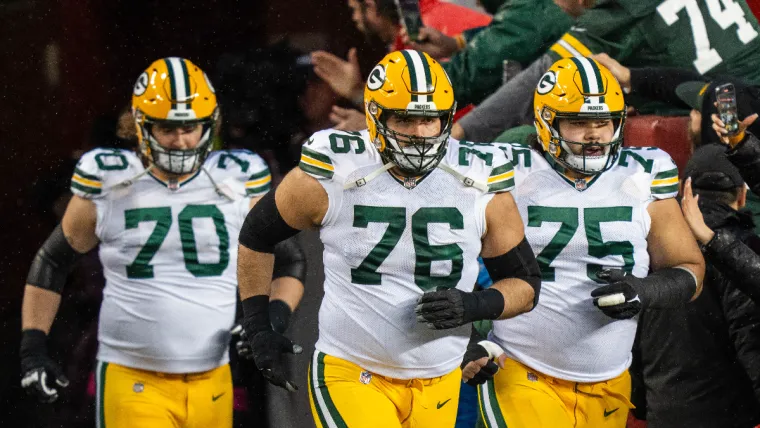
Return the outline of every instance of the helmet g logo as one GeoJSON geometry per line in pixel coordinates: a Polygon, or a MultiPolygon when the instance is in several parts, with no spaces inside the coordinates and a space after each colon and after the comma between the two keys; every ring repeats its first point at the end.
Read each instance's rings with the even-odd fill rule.
{"type": "Polygon", "coordinates": [[[149,82],[149,78],[147,72],[143,72],[138,78],[133,88],[133,92],[135,96],[140,96],[146,92],[149,82]]]}
{"type": "Polygon", "coordinates": [[[556,74],[550,70],[545,73],[540,80],[537,86],[537,92],[541,95],[547,94],[553,89],[557,82],[556,74]]]}
{"type": "Polygon", "coordinates": [[[367,88],[372,91],[380,89],[383,85],[385,81],[386,73],[385,69],[382,64],[378,64],[371,72],[368,79],[367,84],[367,88]]]}

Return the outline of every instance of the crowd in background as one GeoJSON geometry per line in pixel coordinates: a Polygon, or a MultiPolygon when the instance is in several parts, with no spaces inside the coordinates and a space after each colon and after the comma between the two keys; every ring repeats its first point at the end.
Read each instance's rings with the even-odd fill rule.
{"type": "MultiPolygon", "coordinates": [[[[370,39],[379,40],[391,50],[410,48],[424,51],[443,64],[453,84],[460,112],[452,135],[472,141],[522,143],[532,131],[532,92],[546,69],[559,57],[573,55],[592,56],[612,71],[628,95],[629,115],[688,115],[682,123],[687,129],[680,149],[694,155],[680,173],[684,189],[684,213],[705,255],[708,268],[703,295],[682,311],[662,313],[648,309],[639,317],[639,334],[634,350],[634,415],[654,427],[683,426],[760,426],[760,281],[760,244],[753,216],[760,215],[760,140],[760,121],[753,120],[760,111],[760,26],[744,0],[721,1],[735,25],[727,28],[735,37],[720,40],[730,47],[711,63],[686,60],[695,48],[691,38],[676,35],[665,37],[659,5],[673,2],[609,0],[480,0],[489,15],[436,0],[419,0],[424,27],[419,40],[411,40],[402,29],[394,0],[348,0],[355,26],[370,39]],[[714,87],[727,81],[735,84],[742,129],[741,137],[721,138],[724,126],[716,117],[714,87]]],[[[268,161],[275,183],[297,164],[301,145],[311,133],[330,127],[353,131],[364,129],[363,90],[366,70],[361,69],[357,49],[349,50],[345,58],[326,51],[300,52],[283,42],[262,49],[222,55],[210,68],[221,106],[221,125],[217,130],[216,147],[252,149],[268,161]]],[[[94,389],[92,375],[96,347],[97,315],[104,280],[94,251],[81,261],[69,280],[50,346],[65,363],[71,384],[59,407],[54,426],[79,427],[94,426],[94,389]]],[[[48,217],[51,230],[59,220],[70,194],[67,183],[79,153],[74,153],[59,169],[40,176],[32,189],[37,209],[48,217]]],[[[232,361],[240,398],[236,403],[239,427],[267,420],[258,373],[232,361]]],[[[129,111],[125,109],[116,117],[97,117],[85,149],[98,146],[135,148],[136,139],[129,111]]],[[[475,419],[463,408],[459,427],[474,427],[475,419]]],[[[626,141],[625,145],[662,146],[664,141],[626,141]]],[[[676,19],[687,19],[682,10],[676,19]]]]}

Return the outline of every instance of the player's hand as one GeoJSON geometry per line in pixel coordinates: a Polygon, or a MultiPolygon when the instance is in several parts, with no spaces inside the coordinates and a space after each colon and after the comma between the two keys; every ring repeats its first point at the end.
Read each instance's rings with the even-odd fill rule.
{"type": "Polygon", "coordinates": [[[355,109],[347,108],[349,109],[343,108],[337,106],[333,106],[329,118],[335,124],[334,128],[343,131],[359,131],[367,129],[366,119],[364,114],[355,109]]]}
{"type": "Polygon", "coordinates": [[[620,84],[622,89],[628,94],[631,90],[631,76],[630,69],[622,65],[616,60],[605,53],[598,54],[591,57],[607,68],[613,74],[620,84]]]}
{"type": "Polygon", "coordinates": [[[466,352],[461,366],[462,370],[462,378],[468,385],[475,386],[482,384],[491,379],[498,372],[499,368],[504,368],[504,363],[506,359],[506,355],[502,349],[496,344],[485,340],[480,342],[469,345],[466,352]]]}
{"type": "MultiPolygon", "coordinates": [[[[728,131],[725,127],[725,125],[717,114],[712,114],[711,117],[713,123],[712,127],[720,139],[721,143],[728,145],[733,148],[744,139],[746,129],[754,123],[758,119],[758,114],[756,113],[747,117],[743,120],[739,122],[739,127],[736,133],[730,136],[728,135],[728,131]]],[[[713,103],[717,106],[717,103],[713,103]]]]}
{"type": "Polygon", "coordinates": [[[459,50],[456,39],[448,36],[433,28],[429,27],[420,28],[418,40],[411,40],[402,27],[401,36],[404,44],[408,45],[413,49],[425,52],[435,59],[447,58],[451,56],[459,50]]]}
{"type": "Polygon", "coordinates": [[[248,339],[242,325],[237,323],[230,331],[232,339],[235,343],[235,347],[237,355],[241,358],[247,360],[253,360],[253,351],[247,340],[248,339]]]}
{"type": "Polygon", "coordinates": [[[61,369],[48,355],[46,345],[46,336],[43,331],[33,330],[23,330],[20,353],[21,359],[22,386],[28,394],[36,397],[41,403],[52,403],[58,399],[58,388],[65,388],[70,384],[61,369]]]}
{"type": "Polygon", "coordinates": [[[618,269],[607,269],[600,271],[597,275],[598,278],[610,283],[592,290],[591,295],[594,305],[609,317],[620,320],[632,318],[640,312],[642,307],[642,303],[639,297],[639,291],[644,285],[642,279],[629,274],[622,270],[618,269]]]}
{"type": "Polygon", "coordinates": [[[328,84],[339,95],[352,101],[363,97],[363,84],[364,80],[361,74],[355,47],[351,48],[348,53],[348,60],[344,60],[330,53],[323,51],[317,51],[311,54],[311,60],[316,74],[328,84]]]}
{"type": "Polygon", "coordinates": [[[694,196],[692,190],[692,182],[690,176],[686,181],[684,187],[684,193],[681,202],[681,207],[683,212],[684,218],[696,239],[704,246],[714,237],[714,231],[709,228],[705,223],[703,215],[700,210],[698,204],[699,195],[694,196]]]}
{"type": "Polygon", "coordinates": [[[247,341],[252,353],[252,357],[257,367],[268,381],[274,385],[279,386],[293,392],[297,390],[297,386],[287,378],[283,367],[281,361],[280,355],[284,353],[300,354],[303,350],[300,346],[295,344],[282,335],[270,329],[259,331],[249,339],[247,341]]]}
{"type": "Polygon", "coordinates": [[[419,300],[415,310],[418,322],[426,324],[430,329],[448,329],[458,327],[472,321],[465,320],[465,295],[470,294],[454,288],[451,288],[442,290],[424,293],[419,300]]]}

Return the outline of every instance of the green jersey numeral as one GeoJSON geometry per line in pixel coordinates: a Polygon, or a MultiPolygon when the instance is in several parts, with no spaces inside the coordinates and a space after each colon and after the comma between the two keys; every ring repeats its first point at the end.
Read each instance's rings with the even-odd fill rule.
{"type": "MultiPolygon", "coordinates": [[[[447,224],[453,230],[460,230],[464,228],[464,220],[460,211],[455,208],[435,207],[437,208],[421,208],[412,215],[411,227],[413,243],[415,251],[415,284],[424,290],[434,289],[440,287],[455,287],[461,278],[463,267],[463,250],[458,244],[430,245],[427,225],[434,223],[447,224]],[[446,276],[432,276],[432,265],[433,261],[451,261],[451,272],[446,276]]],[[[397,245],[406,226],[406,207],[381,207],[358,205],[354,207],[354,227],[365,228],[371,223],[387,223],[388,227],[382,237],[357,268],[351,269],[351,283],[363,285],[381,285],[382,275],[377,270],[397,245]]]]}
{"type": "MultiPolygon", "coordinates": [[[[224,219],[223,213],[214,205],[187,205],[178,216],[178,222],[183,255],[186,269],[195,277],[220,276],[228,266],[230,257],[229,250],[229,236],[224,219]],[[215,263],[200,263],[198,256],[198,249],[192,222],[193,218],[212,218],[219,241],[219,261],[215,263]]],[[[150,262],[161,247],[168,233],[173,220],[170,207],[157,207],[125,210],[125,229],[136,229],[141,222],[156,222],[155,226],[146,243],[138,253],[134,261],[126,267],[127,277],[131,279],[145,279],[154,277],[154,270],[150,262]]]]}
{"type": "MultiPolygon", "coordinates": [[[[560,228],[544,249],[538,254],[537,258],[541,271],[543,280],[548,282],[555,281],[555,268],[550,265],[570,242],[579,226],[579,209],[572,207],[560,207],[528,206],[528,227],[540,227],[545,223],[560,223],[560,228]]],[[[588,255],[597,258],[603,258],[610,255],[622,255],[624,263],[623,271],[631,272],[634,264],[634,248],[632,243],[628,241],[612,241],[604,242],[601,233],[601,223],[608,222],[632,222],[632,207],[619,206],[614,207],[584,208],[583,213],[585,222],[584,226],[588,244],[588,255]]],[[[587,276],[594,281],[598,281],[596,275],[603,266],[598,264],[587,264],[587,276]]]]}

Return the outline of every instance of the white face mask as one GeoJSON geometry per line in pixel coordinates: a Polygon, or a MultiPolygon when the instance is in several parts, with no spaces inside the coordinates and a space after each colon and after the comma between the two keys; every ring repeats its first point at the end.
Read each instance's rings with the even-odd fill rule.
{"type": "Polygon", "coordinates": [[[602,146],[605,154],[598,156],[593,156],[575,155],[567,143],[563,141],[561,143],[565,154],[563,161],[572,167],[590,173],[595,173],[603,171],[607,164],[611,147],[610,145],[602,146]]]}
{"type": "Polygon", "coordinates": [[[434,161],[443,147],[442,141],[432,145],[424,155],[420,155],[420,153],[415,147],[407,146],[402,148],[394,138],[387,138],[388,143],[397,151],[392,153],[393,162],[403,170],[412,171],[423,173],[433,169],[438,164],[434,161]]]}

